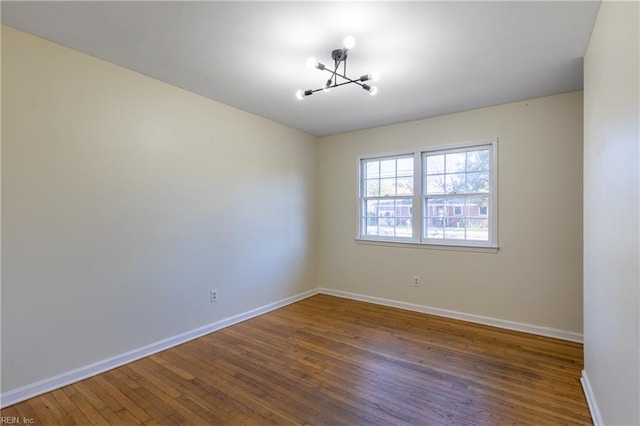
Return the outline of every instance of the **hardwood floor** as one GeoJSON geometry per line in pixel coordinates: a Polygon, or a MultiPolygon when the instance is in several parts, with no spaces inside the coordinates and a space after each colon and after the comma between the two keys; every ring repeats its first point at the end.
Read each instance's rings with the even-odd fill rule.
{"type": "Polygon", "coordinates": [[[3,409],[1,415],[29,418],[42,425],[67,424],[190,424],[403,425],[592,424],[579,379],[582,368],[582,345],[324,295],[318,295],[83,381],[3,409]]]}

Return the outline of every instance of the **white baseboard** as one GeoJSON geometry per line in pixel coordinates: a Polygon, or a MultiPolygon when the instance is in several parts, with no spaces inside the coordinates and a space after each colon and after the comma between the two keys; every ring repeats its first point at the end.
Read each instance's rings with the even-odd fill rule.
{"type": "Polygon", "coordinates": [[[399,301],[363,295],[320,287],[317,292],[324,294],[383,305],[393,307],[450,318],[517,331],[555,338],[563,340],[581,343],[583,342],[583,334],[538,326],[465,313],[399,301]]]}
{"type": "MultiPolygon", "coordinates": [[[[252,310],[241,314],[224,319],[113,357],[63,373],[59,375],[0,394],[0,409],[104,372],[181,344],[213,332],[299,301],[319,293],[414,311],[507,329],[577,342],[582,342],[582,334],[497,319],[404,302],[324,288],[317,288],[252,310]]],[[[583,372],[583,387],[589,403],[589,408],[592,409],[591,400],[586,390],[591,388],[585,383],[586,373],[583,372]]],[[[594,420],[600,417],[596,407],[597,418],[592,410],[594,420]]]]}
{"type": "Polygon", "coordinates": [[[580,381],[585,395],[588,406],[594,425],[595,426],[603,426],[604,424],[592,389],[586,371],[582,369],[582,373],[580,381]]]}
{"type": "Polygon", "coordinates": [[[316,288],[273,303],[186,332],[116,356],[57,375],[53,377],[0,394],[0,409],[42,394],[85,379],[112,369],[184,343],[202,336],[277,309],[314,295],[319,292],[316,288]]]}

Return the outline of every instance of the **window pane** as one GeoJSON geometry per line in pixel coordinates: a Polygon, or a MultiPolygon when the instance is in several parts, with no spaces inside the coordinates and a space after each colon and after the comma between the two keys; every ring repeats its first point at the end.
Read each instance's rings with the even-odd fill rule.
{"type": "Polygon", "coordinates": [[[364,216],[363,221],[363,234],[368,235],[378,235],[378,200],[366,200],[364,203],[363,212],[364,216]]]}
{"type": "Polygon", "coordinates": [[[489,193],[489,172],[474,172],[467,174],[467,186],[466,190],[470,193],[489,193]]]}
{"type": "Polygon", "coordinates": [[[445,179],[445,175],[435,175],[431,176],[426,176],[426,194],[443,194],[445,191],[445,184],[444,186],[445,179]]]}
{"type": "Polygon", "coordinates": [[[377,217],[378,215],[378,200],[366,200],[364,203],[364,216],[369,217],[377,217]]]}
{"type": "MultiPolygon", "coordinates": [[[[464,198],[448,198],[445,201],[444,216],[450,218],[454,216],[462,216],[462,211],[464,207],[464,198]],[[456,215],[456,209],[460,212],[456,215]]],[[[449,225],[452,219],[449,219],[447,225],[449,225]]]]}
{"type": "Polygon", "coordinates": [[[381,179],[380,182],[380,195],[383,196],[392,196],[396,195],[396,180],[395,178],[391,178],[389,179],[381,179]]]}
{"type": "Polygon", "coordinates": [[[380,200],[379,203],[378,218],[378,222],[380,230],[380,235],[393,236],[395,232],[394,229],[395,225],[394,210],[394,200],[380,200]]]}
{"type": "Polygon", "coordinates": [[[380,185],[379,180],[367,180],[365,184],[366,185],[365,192],[366,196],[379,196],[380,185]]]}
{"type": "Polygon", "coordinates": [[[445,227],[444,232],[444,239],[457,240],[465,240],[465,226],[458,226],[461,224],[453,225],[452,223],[448,223],[445,227]]]}
{"type": "Polygon", "coordinates": [[[466,173],[458,173],[454,174],[449,174],[445,175],[445,189],[446,193],[465,193],[466,185],[465,186],[466,177],[466,173]]]}
{"type": "Polygon", "coordinates": [[[385,223],[382,219],[393,218],[395,215],[394,211],[395,207],[395,200],[391,199],[392,200],[379,200],[378,209],[378,215],[381,220],[379,222],[380,224],[385,223]]]}
{"type": "Polygon", "coordinates": [[[366,162],[365,173],[365,179],[375,178],[379,177],[379,161],[368,161],[366,162]]]}
{"type": "Polygon", "coordinates": [[[378,235],[378,219],[375,217],[365,217],[367,218],[363,218],[363,234],[366,235],[378,235]]]}
{"type": "Polygon", "coordinates": [[[387,219],[381,219],[383,218],[379,219],[379,228],[378,235],[382,236],[391,237],[395,236],[395,227],[391,222],[391,220],[387,219]]]}
{"type": "Polygon", "coordinates": [[[412,232],[411,217],[397,217],[396,236],[401,237],[407,238],[411,238],[413,234],[412,232]]]}
{"type": "Polygon", "coordinates": [[[441,219],[437,218],[425,218],[423,224],[424,222],[423,228],[425,233],[424,238],[442,239],[444,235],[444,231],[441,223],[442,223],[441,219]]]}
{"type": "Polygon", "coordinates": [[[456,208],[460,209],[460,215],[462,215],[462,210],[465,205],[465,198],[447,198],[445,202],[445,216],[455,216],[455,210],[456,208]]]}
{"type": "Polygon", "coordinates": [[[413,204],[413,199],[385,199],[383,200],[365,200],[363,210],[364,211],[361,223],[363,235],[375,235],[389,237],[411,238],[413,234],[412,222],[413,204]]]}
{"type": "Polygon", "coordinates": [[[412,156],[408,158],[401,158],[397,160],[397,176],[413,176],[413,172],[414,160],[412,156]]]}
{"type": "Polygon", "coordinates": [[[411,238],[413,234],[411,215],[413,211],[413,200],[409,199],[402,199],[396,200],[395,207],[395,213],[396,235],[398,237],[411,238]]]}
{"type": "Polygon", "coordinates": [[[467,152],[467,171],[488,171],[490,167],[490,159],[489,150],[485,150],[473,151],[467,152]]]}
{"type": "Polygon", "coordinates": [[[413,179],[412,177],[408,177],[406,178],[398,178],[397,181],[397,191],[398,195],[412,195],[413,193],[413,179]]]}
{"type": "Polygon", "coordinates": [[[486,216],[489,201],[488,196],[479,196],[477,197],[467,197],[467,216],[470,218],[478,217],[482,216],[486,216]]]}
{"type": "Polygon", "coordinates": [[[443,199],[432,199],[427,199],[425,204],[424,215],[427,217],[444,217],[444,204],[443,199]]]}
{"type": "Polygon", "coordinates": [[[467,240],[484,241],[488,241],[489,239],[488,219],[469,219],[467,226],[467,240]]]}
{"type": "MultiPolygon", "coordinates": [[[[398,218],[410,218],[413,211],[413,200],[409,199],[400,199],[395,201],[395,216],[398,218]]],[[[398,220],[397,223],[404,223],[398,220]]]]}
{"type": "Polygon", "coordinates": [[[426,157],[426,169],[425,174],[431,175],[434,174],[443,174],[445,170],[444,169],[444,155],[431,155],[426,157]]]}
{"type": "Polygon", "coordinates": [[[466,152],[458,152],[456,153],[446,154],[445,164],[446,168],[446,173],[464,172],[466,169],[466,152]]]}
{"type": "Polygon", "coordinates": [[[395,177],[396,173],[396,162],[395,158],[390,160],[386,160],[380,161],[380,176],[383,177],[395,177]]]}

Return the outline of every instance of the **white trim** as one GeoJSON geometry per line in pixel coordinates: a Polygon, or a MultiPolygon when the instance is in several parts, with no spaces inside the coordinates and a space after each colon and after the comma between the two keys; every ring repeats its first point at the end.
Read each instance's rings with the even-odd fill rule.
{"type": "Polygon", "coordinates": [[[313,289],[222,320],[176,335],[134,350],[88,365],[0,394],[0,409],[42,394],[85,379],[173,347],[205,335],[263,314],[312,296],[318,293],[318,289],[313,289]]]}
{"type": "Polygon", "coordinates": [[[356,242],[360,244],[391,247],[404,248],[432,249],[439,250],[459,251],[497,253],[499,251],[499,247],[495,246],[482,246],[464,245],[442,244],[431,244],[412,241],[396,241],[378,239],[378,240],[363,238],[356,238],[356,242]]]}
{"type": "Polygon", "coordinates": [[[367,160],[379,158],[381,159],[386,158],[392,158],[406,156],[414,156],[417,151],[420,151],[420,149],[410,149],[408,150],[389,151],[381,153],[375,153],[365,154],[358,157],[358,164],[362,164],[362,160],[367,160]]]}
{"type": "MultiPolygon", "coordinates": [[[[409,150],[361,155],[357,157],[358,169],[357,177],[358,181],[356,197],[357,202],[356,241],[368,241],[385,243],[390,242],[400,245],[421,244],[434,248],[440,246],[461,247],[460,251],[478,251],[497,252],[498,242],[498,137],[465,142],[458,142],[445,145],[430,146],[414,149],[412,153],[409,150]],[[423,177],[426,155],[431,153],[467,151],[482,147],[488,147],[491,156],[490,177],[490,185],[491,189],[489,193],[490,203],[487,218],[489,222],[489,242],[483,242],[448,240],[431,239],[423,237],[423,208],[426,198],[423,177]],[[387,199],[387,197],[364,197],[363,162],[376,159],[408,157],[412,155],[414,159],[414,184],[412,226],[413,234],[411,238],[399,237],[389,237],[363,234],[363,199],[387,199]],[[468,247],[482,247],[488,250],[469,250],[468,247]]],[[[406,198],[405,196],[389,196],[388,199],[406,198]]],[[[446,248],[450,250],[456,249],[446,248]]]]}
{"type": "Polygon", "coordinates": [[[324,294],[356,300],[413,311],[430,314],[442,317],[451,318],[484,325],[522,332],[574,342],[583,343],[583,334],[561,330],[505,320],[448,310],[405,302],[352,293],[321,287],[318,292],[324,294]]]}
{"type": "Polygon", "coordinates": [[[580,380],[582,387],[594,425],[595,426],[602,426],[604,425],[591,385],[586,371],[582,369],[582,372],[580,380]]]}
{"type": "Polygon", "coordinates": [[[460,149],[464,149],[468,147],[474,147],[497,143],[498,139],[497,137],[490,137],[485,139],[481,139],[465,142],[466,141],[450,143],[424,147],[418,150],[421,151],[427,152],[443,151],[453,150],[460,149]]]}

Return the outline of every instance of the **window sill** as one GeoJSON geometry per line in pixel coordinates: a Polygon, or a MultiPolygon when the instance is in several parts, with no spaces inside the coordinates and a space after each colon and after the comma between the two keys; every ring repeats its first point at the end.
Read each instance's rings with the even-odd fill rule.
{"type": "Polygon", "coordinates": [[[356,238],[355,240],[357,244],[403,248],[431,249],[434,250],[457,251],[491,253],[496,253],[500,250],[498,246],[483,246],[434,244],[414,242],[402,242],[356,238]]]}

